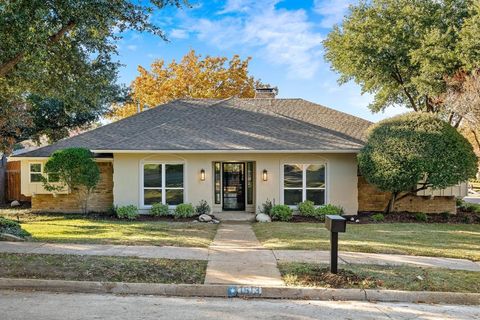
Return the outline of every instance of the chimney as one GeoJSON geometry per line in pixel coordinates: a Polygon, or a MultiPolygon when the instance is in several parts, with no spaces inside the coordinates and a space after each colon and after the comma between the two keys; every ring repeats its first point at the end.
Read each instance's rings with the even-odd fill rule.
{"type": "Polygon", "coordinates": [[[256,88],[255,91],[255,99],[275,99],[275,97],[278,93],[278,88],[276,87],[264,87],[262,88],[256,88]]]}

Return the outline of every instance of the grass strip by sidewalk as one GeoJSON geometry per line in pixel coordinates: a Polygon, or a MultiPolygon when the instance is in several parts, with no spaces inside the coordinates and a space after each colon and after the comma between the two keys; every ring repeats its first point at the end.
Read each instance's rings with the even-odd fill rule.
{"type": "Polygon", "coordinates": [[[64,255],[32,254],[22,254],[0,253],[0,277],[13,278],[48,279],[83,281],[97,281],[159,283],[171,283],[202,284],[205,277],[207,261],[189,260],[151,259],[128,257],[90,256],[64,255]]]}
{"type": "MultiPolygon", "coordinates": [[[[404,223],[384,223],[382,224],[348,224],[346,232],[339,235],[339,250],[344,251],[399,254],[469,259],[480,262],[480,225],[476,224],[404,223]]],[[[253,225],[256,236],[263,245],[270,249],[319,250],[329,250],[330,246],[329,232],[325,228],[323,223],[299,223],[275,222],[262,224],[258,223],[253,225]]]]}
{"type": "Polygon", "coordinates": [[[427,268],[404,266],[362,265],[343,265],[339,266],[339,272],[336,276],[328,271],[328,265],[324,264],[292,263],[280,263],[279,268],[283,279],[288,286],[318,287],[331,288],[348,288],[381,289],[416,291],[464,292],[480,293],[480,272],[467,271],[432,268],[427,268]]]}

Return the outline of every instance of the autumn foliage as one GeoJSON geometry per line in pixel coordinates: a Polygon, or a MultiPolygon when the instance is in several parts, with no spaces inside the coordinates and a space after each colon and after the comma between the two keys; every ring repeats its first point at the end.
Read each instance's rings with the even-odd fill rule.
{"type": "Polygon", "coordinates": [[[250,58],[243,60],[236,54],[230,60],[225,57],[218,57],[206,56],[203,60],[201,55],[197,55],[192,49],[180,62],[174,60],[168,65],[161,59],[152,62],[150,71],[140,66],[138,68],[139,74],[131,85],[132,94],[131,101],[124,104],[118,104],[113,106],[109,116],[112,120],[116,120],[133,115],[137,112],[137,101],[142,111],[146,107],[150,108],[180,98],[207,98],[220,99],[234,96],[246,98],[254,97],[255,87],[265,86],[260,81],[249,75],[248,70],[250,58]]]}

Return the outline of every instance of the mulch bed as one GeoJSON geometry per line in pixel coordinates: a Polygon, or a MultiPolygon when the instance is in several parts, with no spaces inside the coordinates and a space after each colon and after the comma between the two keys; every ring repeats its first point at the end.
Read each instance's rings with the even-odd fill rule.
{"type": "MultiPolygon", "coordinates": [[[[476,213],[458,210],[456,215],[434,214],[427,214],[427,221],[425,222],[417,220],[415,213],[404,212],[384,214],[384,221],[380,222],[374,222],[371,217],[371,216],[379,212],[360,212],[357,216],[353,216],[354,219],[360,220],[359,224],[376,223],[417,223],[421,222],[426,223],[433,223],[468,224],[480,224],[480,215],[476,213]]],[[[346,218],[350,220],[350,216],[346,218]]]]}

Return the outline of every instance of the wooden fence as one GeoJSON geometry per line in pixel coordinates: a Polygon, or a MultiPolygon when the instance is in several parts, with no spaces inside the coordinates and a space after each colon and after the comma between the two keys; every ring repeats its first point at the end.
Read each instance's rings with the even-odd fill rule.
{"type": "Polygon", "coordinates": [[[6,200],[9,201],[18,200],[25,201],[30,200],[25,197],[21,195],[21,161],[8,161],[6,168],[6,200]]]}

